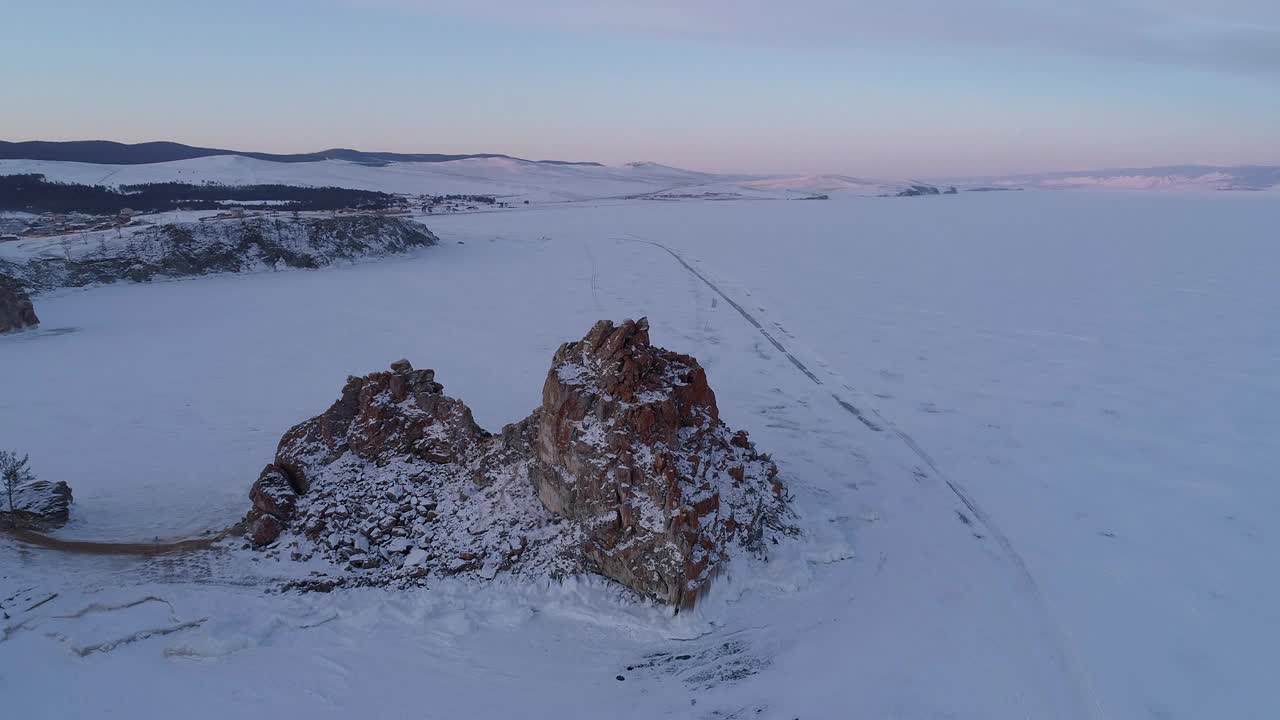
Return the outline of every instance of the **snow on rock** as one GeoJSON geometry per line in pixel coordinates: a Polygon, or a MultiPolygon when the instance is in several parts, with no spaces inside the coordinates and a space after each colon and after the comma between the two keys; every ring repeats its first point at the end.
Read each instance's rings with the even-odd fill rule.
{"type": "Polygon", "coordinates": [[[796,531],[786,524],[788,496],[769,457],[757,453],[744,432],[734,433],[722,423],[704,372],[693,358],[650,346],[646,319],[620,324],[601,320],[582,341],[562,345],[546,378],[541,408],[494,436],[476,425],[466,404],[445,395],[432,370],[415,370],[406,359],[393,363],[390,371],[349,378],[340,398],[327,411],[289,430],[249,494],[254,506],[245,520],[250,541],[305,561],[317,556],[331,561],[350,584],[410,584],[429,575],[463,575],[491,581],[501,573],[531,578],[558,578],[595,571],[659,602],[691,607],[721,565],[739,551],[763,557],[768,544],[796,531]]]}
{"type": "Polygon", "coordinates": [[[0,524],[42,530],[57,528],[66,524],[70,516],[70,506],[72,502],[72,492],[67,483],[62,481],[54,482],[37,480],[22,485],[16,488],[12,497],[12,510],[7,496],[0,496],[0,524]]]}
{"type": "Polygon", "coordinates": [[[270,269],[323,267],[338,261],[402,253],[412,248],[437,244],[439,239],[421,224],[400,218],[375,215],[352,215],[329,217],[304,216],[296,218],[266,217],[171,223],[140,227],[118,237],[112,232],[100,233],[91,238],[67,238],[58,251],[18,261],[0,261],[0,269],[18,277],[34,290],[81,286],[125,280],[144,282],[157,277],[182,277],[224,272],[245,272],[270,269]]]}
{"type": "Polygon", "coordinates": [[[319,554],[344,570],[359,571],[343,580],[356,584],[407,583],[427,575],[474,573],[490,563],[516,574],[562,575],[578,570],[567,556],[575,534],[542,507],[528,478],[527,423],[511,425],[496,437],[478,427],[464,403],[444,395],[431,369],[416,370],[406,361],[397,361],[391,371],[349,378],[339,400],[324,413],[289,430],[281,440],[274,463],[266,468],[250,492],[254,507],[246,518],[252,543],[260,546],[280,542],[295,548],[291,556],[303,560],[319,554]],[[536,551],[525,553],[532,541],[536,551]]]}
{"type": "Polygon", "coordinates": [[[581,525],[586,541],[582,550],[589,566],[639,592],[675,605],[690,606],[735,545],[763,553],[766,531],[780,530],[786,496],[775,465],[753,448],[745,432],[733,433],[720,421],[715,396],[695,358],[650,346],[646,319],[615,325],[607,320],[597,323],[582,341],[565,344],[557,352],[544,387],[532,476],[544,507],[581,525]]]}
{"type": "Polygon", "coordinates": [[[23,329],[29,327],[33,327],[39,324],[39,320],[35,313],[32,302],[23,286],[14,278],[4,274],[0,274],[0,333],[23,329]]]}

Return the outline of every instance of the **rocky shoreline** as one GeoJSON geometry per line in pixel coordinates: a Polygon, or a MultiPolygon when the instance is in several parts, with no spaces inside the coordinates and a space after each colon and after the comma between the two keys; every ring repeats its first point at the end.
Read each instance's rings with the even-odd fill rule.
{"type": "Polygon", "coordinates": [[[291,268],[319,268],[338,262],[403,253],[412,249],[438,244],[439,239],[421,223],[393,216],[366,214],[325,217],[261,217],[161,224],[132,230],[125,236],[115,237],[110,231],[82,238],[69,236],[65,252],[60,255],[41,255],[22,261],[0,260],[0,273],[10,276],[31,292],[120,281],[146,282],[152,279],[291,268]]]}

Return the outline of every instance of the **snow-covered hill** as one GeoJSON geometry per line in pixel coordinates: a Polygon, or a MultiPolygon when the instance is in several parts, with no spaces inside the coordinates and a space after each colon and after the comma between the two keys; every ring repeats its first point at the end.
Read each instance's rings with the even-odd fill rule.
{"type": "Polygon", "coordinates": [[[536,163],[506,158],[469,159],[444,162],[394,162],[379,167],[336,160],[301,163],[282,163],[240,156],[211,156],[170,162],[136,165],[113,165],[37,160],[0,160],[0,174],[38,173],[53,181],[117,186],[159,182],[333,186],[408,194],[489,194],[512,200],[539,203],[593,200],[650,198],[673,199],[702,197],[731,198],[790,198],[830,192],[866,195],[893,194],[911,183],[865,180],[843,176],[812,176],[721,175],[682,169],[648,162],[638,162],[616,167],[536,163]]]}
{"type": "Polygon", "coordinates": [[[489,194],[511,199],[550,202],[632,196],[722,182],[718,176],[645,164],[617,167],[554,165],[499,158],[463,160],[437,163],[392,163],[379,167],[334,160],[308,163],[280,163],[238,156],[218,156],[143,165],[112,165],[24,160],[0,160],[0,174],[40,173],[51,180],[87,184],[122,185],[175,181],[199,183],[335,186],[410,194],[489,194]]]}
{"type": "Polygon", "coordinates": [[[921,182],[941,187],[1054,189],[1077,188],[1183,191],[1262,190],[1280,188],[1280,167],[1264,166],[1236,167],[1188,166],[1051,173],[996,177],[947,178],[934,180],[867,178],[834,174],[786,174],[726,175],[687,170],[649,162],[637,162],[619,166],[556,164],[504,158],[479,158],[439,162],[392,162],[379,166],[336,160],[312,162],[278,162],[235,155],[222,155],[151,164],[114,165],[38,160],[0,160],[0,174],[39,173],[54,181],[117,186],[157,182],[334,186],[404,194],[488,194],[515,202],[548,203],[633,199],[794,199],[818,195],[891,196],[921,182]]]}
{"type": "MultiPolygon", "coordinates": [[[[316,152],[293,154],[278,154],[198,147],[172,142],[152,142],[129,144],[99,140],[54,142],[42,141],[12,142],[0,141],[0,158],[12,159],[54,160],[72,162],[129,165],[168,162],[202,157],[238,155],[276,162],[314,162],[326,160],[340,160],[376,166],[392,162],[440,162],[473,158],[496,158],[517,159],[507,155],[491,153],[463,154],[372,152],[341,148],[333,148],[316,152]]],[[[524,161],[574,165],[595,165],[596,163],[553,161],[524,161]]]]}
{"type": "Polygon", "coordinates": [[[858,195],[875,195],[894,194],[902,190],[907,183],[877,180],[840,175],[794,175],[770,177],[742,182],[742,186],[754,189],[806,193],[848,193],[858,195]]]}

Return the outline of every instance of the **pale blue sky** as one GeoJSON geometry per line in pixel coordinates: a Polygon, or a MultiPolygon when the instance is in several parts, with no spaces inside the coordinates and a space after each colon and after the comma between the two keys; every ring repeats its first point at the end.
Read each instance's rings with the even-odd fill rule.
{"type": "Polygon", "coordinates": [[[1280,4],[1267,0],[1079,0],[1069,5],[1031,0],[901,0],[895,3],[828,0],[656,0],[646,3],[576,0],[465,2],[461,0],[277,0],[206,2],[11,0],[2,14],[9,30],[0,45],[5,90],[0,139],[109,139],[130,142],[160,139],[248,150],[291,152],[336,147],[419,152],[500,152],[525,157],[621,162],[642,159],[714,171],[831,172],[873,176],[977,174],[1179,163],[1280,163],[1280,4]]]}

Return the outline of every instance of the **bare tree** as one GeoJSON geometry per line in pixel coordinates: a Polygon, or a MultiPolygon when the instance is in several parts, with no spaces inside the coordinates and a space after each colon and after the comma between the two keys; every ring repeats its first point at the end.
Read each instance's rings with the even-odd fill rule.
{"type": "Polygon", "coordinates": [[[16,515],[14,503],[14,496],[19,487],[33,481],[35,477],[28,467],[30,456],[24,455],[20,460],[16,452],[0,451],[0,480],[3,484],[7,497],[11,525],[16,525],[16,515]]]}

